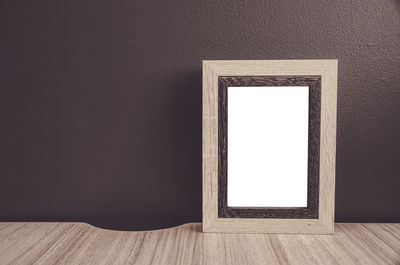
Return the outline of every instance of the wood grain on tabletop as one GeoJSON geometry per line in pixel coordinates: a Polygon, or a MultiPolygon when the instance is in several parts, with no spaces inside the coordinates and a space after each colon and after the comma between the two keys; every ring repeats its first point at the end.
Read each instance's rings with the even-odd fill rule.
{"type": "Polygon", "coordinates": [[[191,223],[167,229],[160,230],[136,232],[105,230],[83,223],[0,223],[0,264],[158,264],[301,264],[400,264],[400,224],[335,224],[335,235],[300,235],[278,234],[217,234],[201,232],[201,223],[191,223]]]}

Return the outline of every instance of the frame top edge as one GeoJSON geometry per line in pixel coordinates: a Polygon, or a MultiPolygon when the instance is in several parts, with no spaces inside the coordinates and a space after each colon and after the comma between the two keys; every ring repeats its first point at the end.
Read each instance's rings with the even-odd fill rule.
{"type": "Polygon", "coordinates": [[[204,64],[211,63],[235,63],[252,62],[256,63],[257,62],[264,62],[262,63],[271,62],[277,62],[281,61],[286,62],[336,62],[337,64],[338,60],[339,59],[269,59],[267,60],[202,60],[203,65],[204,64]]]}
{"type": "Polygon", "coordinates": [[[221,75],[295,75],[318,75],[333,74],[337,72],[338,64],[338,59],[309,59],[304,60],[202,60],[203,76],[208,74],[221,75]]]}

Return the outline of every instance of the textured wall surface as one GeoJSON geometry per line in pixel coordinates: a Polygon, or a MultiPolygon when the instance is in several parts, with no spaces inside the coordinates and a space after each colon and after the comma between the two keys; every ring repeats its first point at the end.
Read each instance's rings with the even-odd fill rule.
{"type": "Polygon", "coordinates": [[[206,59],[314,59],[339,58],[336,208],[336,221],[400,222],[400,0],[320,1],[316,0],[266,1],[253,0],[243,1],[182,0],[162,1],[147,0],[85,1],[27,1],[1,0],[0,5],[0,130],[0,221],[84,221],[99,226],[117,229],[145,229],[165,227],[201,219],[201,60],[206,59]]]}

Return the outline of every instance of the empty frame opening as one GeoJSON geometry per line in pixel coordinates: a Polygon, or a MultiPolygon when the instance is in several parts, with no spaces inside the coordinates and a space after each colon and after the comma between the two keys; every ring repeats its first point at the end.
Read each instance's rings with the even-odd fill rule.
{"type": "Polygon", "coordinates": [[[227,138],[227,207],[307,207],[308,165],[308,137],[309,115],[309,86],[270,86],[236,87],[228,87],[227,118],[228,133],[227,138]]]}

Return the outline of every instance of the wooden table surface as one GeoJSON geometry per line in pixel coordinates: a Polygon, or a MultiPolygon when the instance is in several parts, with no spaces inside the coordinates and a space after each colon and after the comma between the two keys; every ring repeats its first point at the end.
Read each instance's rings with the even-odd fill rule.
{"type": "Polygon", "coordinates": [[[100,229],[85,223],[0,223],[0,264],[143,264],[215,264],[219,265],[226,264],[302,264],[400,264],[400,224],[335,224],[335,235],[233,234],[210,234],[201,232],[201,224],[193,223],[162,230],[135,232],[116,231],[100,229]]]}

